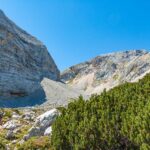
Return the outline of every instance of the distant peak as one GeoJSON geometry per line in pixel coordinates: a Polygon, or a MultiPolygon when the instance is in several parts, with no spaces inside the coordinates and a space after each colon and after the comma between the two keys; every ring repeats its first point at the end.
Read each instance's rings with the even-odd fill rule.
{"type": "Polygon", "coordinates": [[[100,56],[107,56],[121,54],[131,54],[135,55],[136,54],[140,54],[138,55],[148,53],[148,51],[144,49],[134,49],[132,50],[119,51],[110,53],[99,55],[100,56]]]}
{"type": "Polygon", "coordinates": [[[1,19],[0,23],[1,23],[5,20],[9,21],[8,20],[8,19],[4,12],[0,9],[0,19],[1,19]],[[3,20],[3,21],[2,22],[2,20],[3,20]]]}
{"type": "Polygon", "coordinates": [[[4,13],[3,12],[0,8],[0,13],[4,13]]]}
{"type": "Polygon", "coordinates": [[[128,50],[123,52],[128,53],[140,53],[138,54],[143,53],[147,53],[148,51],[144,49],[137,49],[133,50],[128,50]]]}
{"type": "Polygon", "coordinates": [[[0,9],[0,16],[5,16],[4,12],[0,9]]]}

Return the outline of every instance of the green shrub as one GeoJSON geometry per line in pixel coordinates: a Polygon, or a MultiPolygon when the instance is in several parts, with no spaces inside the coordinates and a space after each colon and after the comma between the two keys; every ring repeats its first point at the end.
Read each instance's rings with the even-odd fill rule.
{"type": "Polygon", "coordinates": [[[0,137],[0,150],[6,150],[6,145],[7,143],[5,139],[0,137]]]}
{"type": "Polygon", "coordinates": [[[61,110],[61,114],[56,120],[52,127],[52,137],[51,139],[54,149],[59,150],[135,150],[139,149],[144,150],[148,150],[150,147],[150,84],[150,75],[147,75],[141,80],[137,83],[126,83],[114,88],[108,92],[104,91],[101,95],[93,95],[87,102],[81,96],[75,101],[70,103],[66,109],[65,108],[61,110]]]}
{"type": "Polygon", "coordinates": [[[34,137],[30,139],[21,145],[20,145],[16,148],[19,150],[53,150],[51,149],[51,145],[50,138],[48,137],[34,137]]]}

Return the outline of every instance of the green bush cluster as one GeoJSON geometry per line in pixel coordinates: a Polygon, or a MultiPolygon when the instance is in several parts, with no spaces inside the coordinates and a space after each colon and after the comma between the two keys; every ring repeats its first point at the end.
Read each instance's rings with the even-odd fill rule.
{"type": "Polygon", "coordinates": [[[33,137],[21,145],[19,145],[17,146],[17,150],[51,150],[51,145],[50,138],[46,136],[44,137],[45,136],[41,137],[33,137]]]}
{"type": "Polygon", "coordinates": [[[87,101],[84,100],[82,96],[73,102],[69,103],[68,108],[61,108],[61,114],[56,120],[52,127],[52,135],[51,139],[54,149],[59,150],[135,150],[150,150],[150,75],[146,75],[143,79],[136,83],[126,83],[114,88],[108,92],[104,91],[101,95],[94,95],[87,101]]]}
{"type": "Polygon", "coordinates": [[[5,139],[0,137],[0,150],[6,150],[6,145],[7,143],[5,139]]]}

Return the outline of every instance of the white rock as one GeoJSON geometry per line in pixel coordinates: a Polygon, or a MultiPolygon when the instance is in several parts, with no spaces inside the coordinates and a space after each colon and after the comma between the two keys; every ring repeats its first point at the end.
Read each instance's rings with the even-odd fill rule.
{"type": "Polygon", "coordinates": [[[35,118],[35,112],[31,111],[27,111],[29,112],[25,112],[22,117],[24,119],[29,121],[33,121],[35,118]]]}
{"type": "Polygon", "coordinates": [[[6,139],[12,140],[10,139],[13,139],[15,136],[13,130],[9,130],[6,135],[6,139]]]}
{"type": "Polygon", "coordinates": [[[21,145],[25,142],[23,139],[22,139],[22,140],[17,143],[21,145]]]}
{"type": "Polygon", "coordinates": [[[1,127],[5,129],[12,130],[16,129],[16,128],[21,126],[20,122],[17,120],[11,120],[7,122],[1,127]]]}
{"type": "Polygon", "coordinates": [[[44,133],[45,136],[51,135],[52,131],[52,127],[51,126],[47,128],[44,133]]]}
{"type": "Polygon", "coordinates": [[[16,144],[17,142],[17,140],[14,140],[10,143],[12,144],[16,144]]]}
{"type": "Polygon", "coordinates": [[[40,122],[40,124],[44,122],[46,120],[49,122],[51,122],[56,115],[58,115],[58,110],[57,109],[53,109],[49,111],[48,111],[41,115],[37,117],[36,122],[36,124],[39,124],[40,122]]]}
{"type": "Polygon", "coordinates": [[[19,115],[15,112],[13,112],[12,117],[14,119],[20,119],[22,117],[19,115]]]}
{"type": "Polygon", "coordinates": [[[35,136],[43,136],[45,133],[46,131],[47,133],[50,132],[51,129],[48,129],[52,124],[57,116],[59,115],[59,113],[57,109],[53,109],[49,111],[48,111],[41,115],[37,117],[37,118],[34,125],[31,127],[27,135],[25,135],[23,139],[26,140],[27,140],[32,137],[35,136]]]}

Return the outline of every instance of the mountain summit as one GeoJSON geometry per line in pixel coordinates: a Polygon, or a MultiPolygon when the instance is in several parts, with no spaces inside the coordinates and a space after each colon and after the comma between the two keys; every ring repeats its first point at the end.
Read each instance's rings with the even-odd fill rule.
{"type": "Polygon", "coordinates": [[[61,79],[68,84],[76,88],[84,91],[86,95],[90,95],[95,93],[99,93],[103,91],[105,89],[110,89],[116,86],[125,82],[133,82],[138,80],[138,79],[143,77],[146,73],[150,72],[150,54],[148,51],[144,50],[132,50],[130,51],[118,52],[105,55],[99,56],[91,60],[71,67],[61,73],[61,79]]]}
{"type": "Polygon", "coordinates": [[[22,96],[29,95],[33,93],[40,88],[40,83],[44,77],[54,80],[59,80],[59,76],[60,74],[58,69],[53,59],[48,52],[46,47],[38,40],[20,28],[16,25],[11,20],[6,17],[2,10],[0,10],[0,96],[5,97],[22,96]]]}

